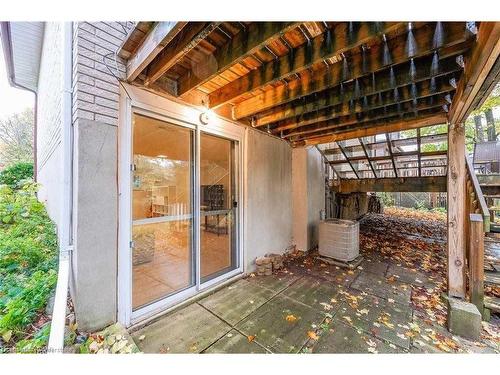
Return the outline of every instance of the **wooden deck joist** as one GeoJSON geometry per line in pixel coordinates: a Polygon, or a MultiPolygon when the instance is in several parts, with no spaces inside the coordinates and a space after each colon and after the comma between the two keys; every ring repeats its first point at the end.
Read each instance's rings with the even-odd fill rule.
{"type": "MultiPolygon", "coordinates": [[[[311,75],[304,71],[304,76],[299,80],[295,80],[255,96],[236,105],[234,109],[234,119],[240,119],[254,114],[269,108],[297,99],[306,95],[310,95],[328,88],[339,85],[343,82],[360,78],[381,71],[386,71],[386,75],[389,76],[389,67],[408,63],[412,60],[430,57],[430,62],[426,70],[427,75],[431,65],[434,52],[432,45],[432,34],[430,33],[424,38],[419,40],[422,45],[417,47],[415,53],[410,56],[406,50],[405,40],[398,40],[392,51],[390,64],[386,63],[380,58],[381,52],[374,47],[368,57],[370,69],[366,71],[360,54],[353,55],[351,59],[347,58],[346,63],[338,63],[331,65],[324,69],[316,71],[311,75]],[[348,65],[348,73],[346,78],[344,65],[348,65]]],[[[450,44],[443,43],[442,47],[437,49],[437,54],[440,62],[447,57],[457,55],[468,49],[468,45],[462,45],[467,39],[468,35],[464,23],[459,23],[454,31],[455,35],[450,40],[450,44]]],[[[410,71],[410,65],[404,67],[407,77],[410,71]]],[[[415,66],[418,70],[422,65],[415,60],[415,66]]],[[[422,68],[416,76],[424,74],[422,68]]]]}
{"type": "Polygon", "coordinates": [[[201,63],[197,70],[200,74],[187,74],[179,80],[179,95],[181,96],[203,84],[231,66],[239,62],[248,55],[252,54],[278,38],[288,31],[299,26],[300,22],[257,22],[251,24],[244,30],[235,35],[228,44],[214,53],[213,58],[209,59],[201,63]]]}
{"type": "Polygon", "coordinates": [[[447,192],[446,176],[424,176],[421,177],[380,178],[356,179],[340,179],[338,186],[333,186],[332,191],[340,193],[363,192],[447,192]]]}
{"type": "Polygon", "coordinates": [[[303,70],[311,68],[313,65],[328,59],[336,57],[342,53],[368,43],[375,37],[391,33],[402,34],[407,28],[407,23],[386,22],[343,22],[336,25],[333,30],[328,29],[305,44],[291,50],[287,54],[265,64],[246,75],[220,88],[209,95],[209,104],[211,108],[216,108],[240,97],[246,93],[281,80],[303,70]]]}
{"type": "Polygon", "coordinates": [[[384,124],[379,124],[374,126],[356,129],[351,129],[346,131],[319,136],[298,141],[292,143],[296,146],[314,145],[334,142],[338,140],[344,140],[362,137],[374,136],[382,133],[413,129],[446,123],[447,117],[445,113],[438,113],[411,120],[407,120],[388,122],[384,124]]]}
{"type": "MultiPolygon", "coordinates": [[[[232,118],[288,140],[292,147],[355,138],[430,125],[446,122],[446,112],[452,120],[463,119],[478,102],[478,93],[487,94],[500,74],[499,45],[499,23],[478,22],[471,28],[469,22],[245,22],[179,22],[169,28],[166,22],[138,22],[122,47],[119,55],[127,59],[129,81],[165,96],[174,96],[187,103],[212,108],[220,115],[232,118]]],[[[419,146],[426,140],[420,136],[417,140],[419,146]]],[[[370,148],[364,139],[365,151],[369,154],[370,148]]]]}

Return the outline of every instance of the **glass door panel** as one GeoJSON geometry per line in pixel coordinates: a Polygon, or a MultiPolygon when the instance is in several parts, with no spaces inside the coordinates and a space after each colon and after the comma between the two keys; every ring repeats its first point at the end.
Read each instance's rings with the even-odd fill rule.
{"type": "Polygon", "coordinates": [[[212,135],[206,134],[202,132],[200,136],[200,260],[200,279],[202,283],[208,281],[237,268],[236,237],[236,222],[237,198],[235,172],[235,141],[233,141],[212,135]]]}
{"type": "Polygon", "coordinates": [[[133,158],[134,168],[132,186],[132,214],[133,218],[132,229],[132,306],[134,310],[157,301],[191,286],[195,285],[193,233],[193,182],[194,158],[193,147],[194,131],[190,129],[138,114],[133,114],[133,158]]]}

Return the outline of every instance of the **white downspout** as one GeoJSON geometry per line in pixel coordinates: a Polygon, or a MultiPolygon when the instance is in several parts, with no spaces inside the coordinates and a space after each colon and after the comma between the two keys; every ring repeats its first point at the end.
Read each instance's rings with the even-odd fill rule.
{"type": "Polygon", "coordinates": [[[64,346],[64,336],[66,317],[66,309],[71,261],[71,253],[73,248],[72,233],[72,182],[73,146],[72,105],[72,65],[73,27],[72,22],[64,22],[62,36],[62,75],[61,128],[62,135],[61,147],[62,153],[61,157],[62,187],[58,233],[59,247],[59,267],[54,306],[53,310],[48,348],[48,353],[62,353],[64,346]]]}

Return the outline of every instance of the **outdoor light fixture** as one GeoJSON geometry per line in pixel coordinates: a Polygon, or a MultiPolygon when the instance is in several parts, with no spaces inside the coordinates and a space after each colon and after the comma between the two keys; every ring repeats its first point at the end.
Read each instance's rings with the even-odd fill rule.
{"type": "Polygon", "coordinates": [[[213,119],[214,118],[214,114],[213,111],[209,110],[207,110],[205,111],[200,113],[199,117],[199,121],[204,125],[208,125],[213,119]]]}

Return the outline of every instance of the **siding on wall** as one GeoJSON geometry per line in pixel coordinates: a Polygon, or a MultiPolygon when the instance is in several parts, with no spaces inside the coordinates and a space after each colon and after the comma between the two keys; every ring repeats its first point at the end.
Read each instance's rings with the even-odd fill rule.
{"type": "Polygon", "coordinates": [[[45,202],[50,217],[58,224],[59,218],[59,208],[61,189],[60,162],[61,124],[62,77],[61,73],[62,53],[62,23],[54,22],[47,22],[45,27],[40,65],[38,92],[37,97],[37,123],[38,127],[37,136],[37,179],[41,186],[38,196],[41,201],[45,202]]]}

